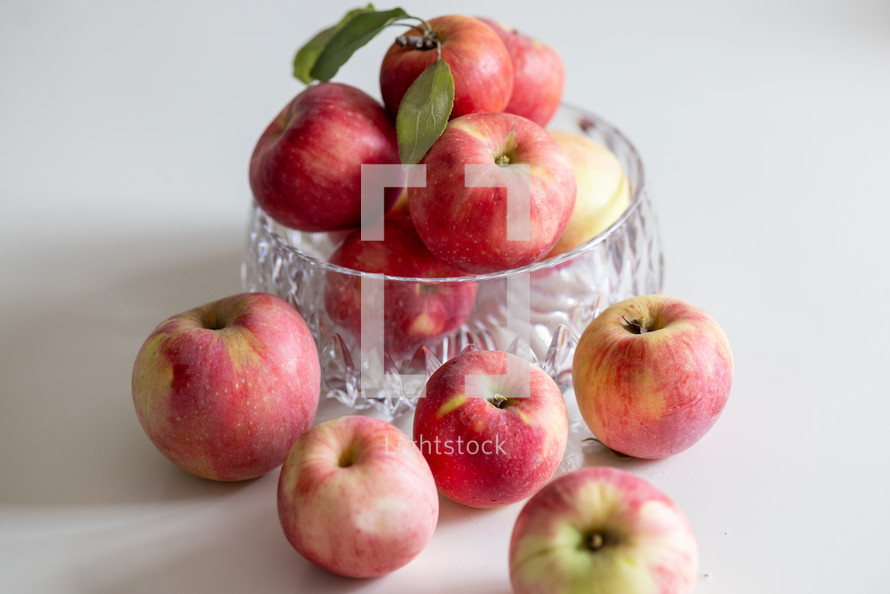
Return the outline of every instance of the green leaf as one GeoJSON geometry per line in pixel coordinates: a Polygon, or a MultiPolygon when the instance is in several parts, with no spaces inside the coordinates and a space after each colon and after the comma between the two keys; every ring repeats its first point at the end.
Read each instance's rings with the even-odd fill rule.
{"type": "Polygon", "coordinates": [[[325,45],[310,71],[310,77],[322,81],[328,81],[334,76],[342,65],[351,57],[353,53],[368,42],[396,19],[410,16],[400,7],[385,11],[378,11],[360,12],[347,21],[332,37],[325,45]]]}
{"type": "Polygon", "coordinates": [[[403,164],[416,164],[423,158],[429,149],[443,133],[447,125],[454,102],[454,83],[450,68],[446,62],[440,58],[435,62],[427,67],[415,80],[406,92],[400,104],[396,120],[396,127],[400,158],[403,164]]]}
{"type": "Polygon", "coordinates": [[[321,53],[335,34],[357,15],[375,10],[373,4],[369,4],[364,8],[359,8],[348,11],[340,21],[335,25],[319,32],[308,42],[297,51],[293,63],[293,73],[296,78],[307,84],[311,83],[314,79],[310,73],[321,53]]]}

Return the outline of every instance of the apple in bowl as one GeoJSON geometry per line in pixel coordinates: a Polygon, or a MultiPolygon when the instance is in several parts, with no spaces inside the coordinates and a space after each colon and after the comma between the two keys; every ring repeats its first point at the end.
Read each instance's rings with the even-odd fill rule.
{"type": "MultiPolygon", "coordinates": [[[[383,310],[384,350],[396,359],[414,354],[417,349],[457,330],[470,314],[474,304],[477,286],[473,281],[437,282],[436,279],[461,277],[467,274],[432,256],[420,240],[409,217],[387,217],[383,224],[383,241],[362,240],[361,229],[350,234],[331,256],[330,263],[357,271],[383,274],[394,277],[429,278],[430,282],[384,279],[381,284],[383,310]]],[[[361,277],[334,270],[326,273],[325,304],[327,313],[333,321],[345,328],[356,342],[361,341],[362,305],[363,283],[361,277]]],[[[373,284],[364,287],[374,289],[373,284]]]]}
{"type": "MultiPolygon", "coordinates": [[[[362,165],[391,165],[400,163],[395,129],[381,105],[364,91],[349,85],[327,82],[309,86],[290,101],[259,138],[250,159],[249,180],[254,198],[267,214],[284,226],[302,231],[331,231],[358,228],[362,222],[362,194],[361,187],[362,165]]],[[[394,202],[400,188],[387,188],[384,192],[386,209],[394,202]]]]}
{"type": "Polygon", "coordinates": [[[659,459],[684,451],[698,441],[715,423],[726,404],[732,383],[733,359],[728,339],[717,322],[702,309],[675,298],[657,294],[634,297],[620,302],[606,309],[587,326],[578,342],[573,359],[572,372],[576,398],[583,419],[599,441],[613,450],[632,457],[659,459]]]}
{"type": "Polygon", "coordinates": [[[132,377],[132,396],[138,419],[153,444],[176,465],[197,476],[224,481],[245,480],[263,475],[281,464],[294,440],[312,425],[318,407],[320,388],[320,363],[314,339],[299,312],[282,299],[265,293],[244,293],[219,300],[171,317],[157,326],[142,345],[135,360],[132,377]]]}
{"type": "Polygon", "coordinates": [[[551,46],[529,36],[498,20],[480,17],[482,21],[494,30],[502,40],[512,60],[514,75],[514,84],[510,99],[503,111],[525,117],[542,126],[547,126],[560,104],[565,82],[565,71],[563,62],[558,52],[551,46]]]}
{"type": "Polygon", "coordinates": [[[542,370],[517,356],[500,351],[467,351],[443,364],[430,378],[416,406],[413,427],[414,440],[429,464],[440,492],[451,500],[471,507],[492,508],[520,501],[538,490],[555,472],[565,451],[568,437],[568,416],[563,396],[553,379],[542,370]]]}
{"type": "Polygon", "coordinates": [[[556,243],[566,227],[575,201],[576,179],[572,164],[566,152],[550,137],[545,129],[524,117],[505,113],[468,114],[452,120],[421,161],[426,168],[426,186],[407,188],[408,208],[420,238],[434,256],[464,270],[481,273],[517,268],[537,261],[544,257],[556,243]]]}
{"type": "Polygon", "coordinates": [[[560,238],[548,254],[548,259],[578,247],[604,231],[616,221],[630,204],[630,182],[619,160],[606,146],[578,133],[559,130],[548,130],[549,134],[566,152],[570,158],[576,175],[577,188],[574,206],[568,222],[560,238]]]}
{"type": "Polygon", "coordinates": [[[412,38],[422,41],[416,45],[395,43],[389,48],[381,64],[379,82],[384,105],[391,118],[395,120],[403,97],[416,78],[438,58],[437,43],[441,46],[441,57],[449,66],[454,80],[454,97],[450,117],[454,118],[472,113],[501,112],[508,104],[513,88],[513,67],[511,57],[498,35],[488,26],[476,18],[460,15],[445,15],[429,20],[429,43],[422,43],[425,33],[419,28],[409,29],[402,38],[412,38]]]}
{"type": "Polygon", "coordinates": [[[277,493],[279,519],[285,535],[291,544],[304,558],[334,573],[348,577],[363,578],[382,576],[407,564],[425,548],[437,525],[439,502],[435,483],[429,468],[417,448],[406,435],[390,423],[371,417],[352,415],[329,420],[312,428],[295,441],[281,469],[277,493]]]}
{"type": "Polygon", "coordinates": [[[528,500],[516,519],[509,547],[510,580],[515,594],[690,594],[694,588],[698,564],[698,547],[692,528],[678,506],[652,484],[624,470],[607,467],[585,467],[554,479],[528,500]]]}

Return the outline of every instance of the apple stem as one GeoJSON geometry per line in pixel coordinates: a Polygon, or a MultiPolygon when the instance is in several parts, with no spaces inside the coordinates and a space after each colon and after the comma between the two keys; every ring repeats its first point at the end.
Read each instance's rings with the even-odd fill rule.
{"type": "Polygon", "coordinates": [[[603,535],[599,532],[594,532],[589,536],[587,545],[589,549],[593,551],[597,551],[601,549],[604,545],[604,539],[603,535]]]}
{"type": "Polygon", "coordinates": [[[356,459],[355,452],[350,448],[341,453],[341,455],[338,461],[338,466],[342,468],[347,468],[353,465],[356,459]]]}
{"type": "Polygon", "coordinates": [[[400,35],[395,40],[395,44],[401,47],[410,47],[419,50],[429,50],[436,49],[439,43],[435,36],[435,33],[430,31],[421,36],[411,35],[400,35]]]}
{"type": "Polygon", "coordinates": [[[213,331],[221,330],[226,327],[226,323],[220,320],[214,311],[207,311],[201,321],[203,328],[213,331]]]}
{"type": "MultiPolygon", "coordinates": [[[[419,21],[420,25],[419,27],[422,31],[423,35],[408,35],[406,34],[398,36],[395,40],[395,44],[401,47],[409,47],[419,50],[430,50],[439,48],[440,42],[428,22],[420,17],[409,16],[408,19],[419,21]]],[[[406,25],[406,23],[402,23],[395,21],[391,24],[399,24],[406,25]]]]}
{"type": "Polygon", "coordinates": [[[511,160],[509,156],[505,154],[500,154],[495,160],[496,165],[501,166],[506,166],[510,164],[511,160]]]}
{"type": "Polygon", "coordinates": [[[490,401],[495,407],[501,409],[505,408],[509,400],[509,398],[501,394],[495,394],[490,401]]]}
{"type": "MultiPolygon", "coordinates": [[[[442,52],[441,43],[428,21],[419,17],[411,16],[407,16],[408,19],[415,20],[421,23],[419,27],[423,33],[422,35],[400,35],[395,40],[395,44],[401,47],[410,47],[417,50],[424,51],[436,49],[438,59],[441,59],[442,52]]],[[[406,25],[402,22],[394,21],[389,24],[406,25]]]]}
{"type": "Polygon", "coordinates": [[[623,315],[622,319],[625,323],[627,328],[631,333],[636,334],[642,334],[650,331],[637,319],[631,321],[627,320],[623,315]]]}

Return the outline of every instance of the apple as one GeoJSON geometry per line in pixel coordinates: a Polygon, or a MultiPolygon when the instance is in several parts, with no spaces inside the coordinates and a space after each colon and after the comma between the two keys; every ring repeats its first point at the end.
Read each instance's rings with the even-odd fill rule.
{"type": "MultiPolygon", "coordinates": [[[[363,91],[348,85],[337,83],[321,83],[307,87],[290,102],[267,128],[258,141],[250,160],[249,179],[254,198],[267,214],[284,226],[303,231],[328,231],[358,228],[362,222],[361,203],[361,164],[396,164],[400,162],[394,126],[379,103],[363,91]]],[[[387,207],[394,201],[400,188],[388,188],[385,192],[387,207]]]]}
{"type": "MultiPolygon", "coordinates": [[[[383,281],[384,350],[395,358],[414,354],[417,349],[457,330],[469,315],[474,303],[477,287],[475,282],[440,283],[434,279],[461,277],[465,273],[433,257],[420,240],[409,217],[403,216],[384,220],[384,241],[362,241],[360,229],[353,232],[330,257],[331,263],[358,271],[377,273],[400,277],[429,278],[431,282],[414,282],[388,279],[383,281]]],[[[346,328],[357,342],[361,338],[362,295],[361,277],[331,270],[326,276],[325,299],[326,310],[333,321],[346,328]]]]}
{"type": "Polygon", "coordinates": [[[439,502],[434,480],[429,468],[417,448],[405,434],[389,423],[372,417],[354,415],[336,418],[315,426],[295,441],[281,469],[277,493],[279,520],[288,541],[304,557],[316,565],[343,576],[362,578],[381,576],[404,566],[422,551],[432,536],[438,519],[439,502]]]}
{"type": "MultiPolygon", "coordinates": [[[[471,113],[500,112],[508,105],[513,88],[513,67],[510,55],[498,35],[480,20],[468,16],[456,15],[446,15],[429,20],[433,36],[441,43],[441,57],[449,65],[454,82],[454,100],[451,114],[452,118],[471,113]]],[[[395,119],[402,99],[413,82],[426,68],[437,60],[436,43],[425,44],[422,48],[395,43],[389,48],[382,61],[379,78],[380,87],[384,105],[391,118],[395,119]]],[[[417,27],[408,31],[405,35],[420,38],[425,34],[417,27]]]]}
{"type": "Polygon", "coordinates": [[[555,472],[565,451],[568,435],[568,419],[564,399],[556,383],[541,369],[514,355],[501,351],[465,351],[443,364],[430,378],[416,406],[413,427],[414,440],[429,464],[440,492],[451,500],[471,507],[492,508],[520,501],[540,489],[555,472]]]}
{"type": "Polygon", "coordinates": [[[567,226],[547,257],[553,257],[575,248],[595,237],[614,223],[627,208],[630,202],[630,183],[621,164],[613,153],[606,147],[581,134],[558,130],[548,130],[549,135],[566,151],[572,161],[576,177],[577,189],[574,207],[567,226]]]}
{"type": "Polygon", "coordinates": [[[514,82],[512,94],[504,111],[523,116],[542,126],[546,126],[560,105],[565,81],[565,71],[562,59],[556,50],[549,45],[522,33],[502,22],[480,16],[480,19],[497,33],[505,45],[512,60],[514,75],[514,82]]]}
{"type": "Polygon", "coordinates": [[[408,188],[409,210],[419,236],[433,255],[459,268],[472,272],[493,272],[530,264],[543,258],[558,240],[568,221],[575,201],[576,179],[569,157],[544,129],[528,119],[513,114],[491,113],[466,115],[450,121],[441,137],[434,143],[421,162],[426,168],[426,186],[408,188]],[[490,180],[468,179],[465,172],[467,166],[488,166],[490,180]],[[508,193],[520,208],[509,207],[508,193]]]}
{"type": "Polygon", "coordinates": [[[608,467],[586,467],[561,476],[545,486],[524,505],[514,525],[509,548],[510,579],[515,594],[564,594],[575,593],[596,594],[690,594],[694,588],[698,564],[698,549],[694,534],[682,511],[665,494],[648,482],[624,470],[608,467]]]}
{"type": "Polygon", "coordinates": [[[320,364],[315,342],[301,315],[283,299],[265,293],[244,293],[224,298],[171,317],[159,325],[148,337],[136,356],[132,377],[132,395],[138,419],[153,444],[176,465],[197,476],[224,481],[237,481],[260,476],[281,465],[293,441],[312,425],[318,407],[320,388],[320,364]]]}
{"type": "Polygon", "coordinates": [[[615,451],[638,458],[659,459],[684,451],[695,443],[712,427],[726,404],[732,383],[733,359],[728,339],[718,323],[702,309],[675,298],[663,295],[644,295],[622,301],[606,309],[589,324],[582,334],[575,351],[572,369],[575,394],[583,419],[599,441],[615,451]]]}

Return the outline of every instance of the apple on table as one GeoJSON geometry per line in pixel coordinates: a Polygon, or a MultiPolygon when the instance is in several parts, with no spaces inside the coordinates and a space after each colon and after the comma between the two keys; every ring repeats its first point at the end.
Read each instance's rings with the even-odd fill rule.
{"type": "Polygon", "coordinates": [[[511,537],[508,556],[511,582],[514,594],[690,594],[694,588],[698,566],[698,547],[692,528],[679,507],[651,483],[624,470],[608,467],[585,467],[554,479],[528,500],[516,520],[511,537]]]}
{"type": "Polygon", "coordinates": [[[304,557],[315,564],[339,575],[360,578],[383,576],[407,564],[423,550],[433,535],[438,520],[439,502],[435,482],[428,466],[413,442],[395,426],[379,419],[358,415],[335,418],[315,426],[295,441],[281,469],[277,493],[279,519],[285,535],[293,547],[304,557]]]}
{"type": "Polygon", "coordinates": [[[587,326],[576,347],[572,367],[574,390],[582,417],[597,439],[611,449],[632,457],[659,459],[684,451],[698,441],[715,423],[726,404],[732,383],[733,359],[728,339],[719,324],[703,309],[673,297],[658,294],[639,296],[622,301],[606,309],[587,326]]]}
{"type": "Polygon", "coordinates": [[[568,437],[568,416],[563,396],[553,379],[542,370],[517,356],[499,351],[478,350],[465,352],[443,364],[428,380],[424,393],[417,403],[413,423],[413,438],[428,462],[440,492],[451,500],[471,507],[486,508],[498,507],[519,501],[534,493],[552,477],[564,454],[568,437]]]}
{"type": "Polygon", "coordinates": [[[318,407],[320,387],[320,364],[314,339],[300,313],[284,300],[266,293],[244,293],[221,299],[174,316],[159,324],[143,343],[136,358],[132,375],[132,396],[138,419],[151,441],[168,459],[188,472],[209,479],[235,481],[258,477],[281,465],[293,441],[312,425],[318,407]]]}

